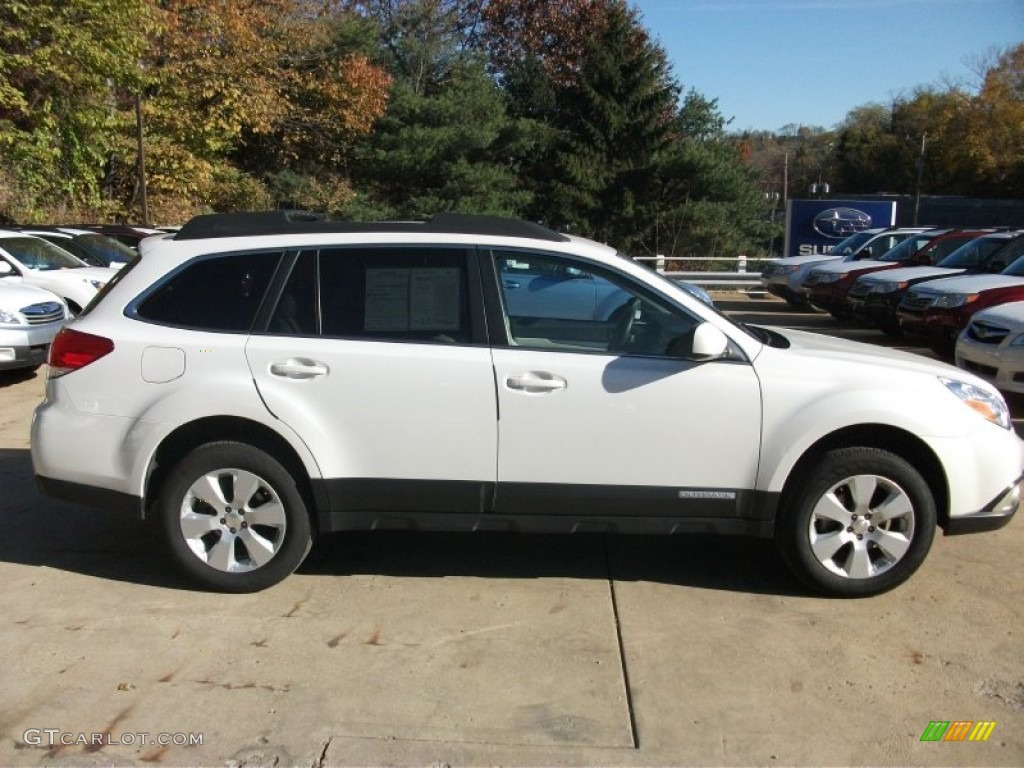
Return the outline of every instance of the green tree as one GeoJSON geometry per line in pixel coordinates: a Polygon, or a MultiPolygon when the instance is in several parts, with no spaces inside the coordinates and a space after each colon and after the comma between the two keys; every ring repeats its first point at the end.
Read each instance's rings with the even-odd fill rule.
{"type": "Polygon", "coordinates": [[[157,18],[145,0],[8,0],[0,5],[0,173],[8,177],[15,192],[0,200],[10,218],[25,220],[103,216],[101,180],[104,168],[118,142],[131,128],[131,114],[123,98],[139,89],[144,75],[138,66],[157,18]]]}
{"type": "Polygon", "coordinates": [[[652,41],[639,23],[636,13],[617,0],[603,3],[604,16],[582,49],[576,76],[565,83],[545,69],[538,58],[524,59],[520,69],[548,77],[546,85],[526,88],[516,81],[514,70],[511,78],[517,111],[542,121],[550,128],[546,150],[537,155],[531,169],[537,197],[529,212],[533,218],[628,249],[656,226],[651,214],[653,184],[662,154],[670,144],[679,91],[662,48],[652,41]]]}
{"type": "Polygon", "coordinates": [[[739,144],[725,136],[727,122],[718,109],[717,102],[691,90],[686,96],[677,118],[678,131],[659,169],[656,187],[659,193],[655,231],[647,234],[641,245],[645,251],[670,256],[706,257],[711,262],[717,257],[732,257],[757,254],[772,237],[773,227],[770,217],[771,201],[763,194],[760,172],[743,158],[739,144]]]}
{"type": "Polygon", "coordinates": [[[529,194],[520,188],[514,169],[501,157],[515,130],[507,115],[503,96],[485,72],[482,63],[469,60],[451,67],[443,81],[434,85],[426,95],[404,80],[395,81],[387,111],[365,143],[356,150],[352,167],[357,189],[363,193],[345,210],[356,217],[425,217],[440,211],[457,210],[462,212],[513,215],[520,213],[529,194]]]}

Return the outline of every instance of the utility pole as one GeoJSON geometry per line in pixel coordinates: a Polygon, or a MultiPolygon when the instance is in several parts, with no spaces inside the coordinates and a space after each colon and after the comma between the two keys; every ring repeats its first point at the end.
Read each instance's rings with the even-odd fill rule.
{"type": "Polygon", "coordinates": [[[917,226],[919,219],[919,211],[922,181],[926,144],[927,133],[925,131],[921,137],[920,151],[917,161],[917,167],[913,219],[913,226],[917,226]]]}
{"type": "Polygon", "coordinates": [[[788,161],[788,151],[784,155],[783,183],[782,188],[782,206],[784,215],[788,208],[788,170],[789,166],[788,161]]]}
{"type": "Polygon", "coordinates": [[[145,170],[145,163],[142,110],[141,105],[141,95],[137,93],[135,99],[137,138],[137,179],[141,204],[142,226],[150,226],[145,170]]]}

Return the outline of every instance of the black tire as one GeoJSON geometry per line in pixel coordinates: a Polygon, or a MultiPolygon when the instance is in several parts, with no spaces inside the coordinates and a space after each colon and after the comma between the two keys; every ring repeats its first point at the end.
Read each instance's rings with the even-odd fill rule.
{"type": "Polygon", "coordinates": [[[934,498],[922,475],[900,456],[875,448],[856,447],[833,450],[825,454],[815,468],[796,480],[794,491],[787,494],[776,523],[776,539],[782,556],[794,573],[812,589],[835,597],[864,597],[888,591],[908,579],[924,561],[933,541],[937,518],[934,498]]]}
{"type": "Polygon", "coordinates": [[[941,357],[949,359],[953,358],[956,344],[956,337],[945,334],[934,336],[929,340],[929,345],[933,352],[941,357]]]}
{"type": "Polygon", "coordinates": [[[207,588],[218,591],[240,593],[259,591],[282,581],[301,564],[312,544],[312,528],[307,506],[294,478],[276,459],[259,449],[243,443],[217,442],[198,447],[183,458],[172,470],[162,490],[159,505],[160,523],[171,553],[186,574],[207,588]]]}
{"type": "Polygon", "coordinates": [[[879,329],[888,336],[893,337],[899,337],[903,335],[903,330],[897,321],[884,321],[879,324],[879,329]]]}

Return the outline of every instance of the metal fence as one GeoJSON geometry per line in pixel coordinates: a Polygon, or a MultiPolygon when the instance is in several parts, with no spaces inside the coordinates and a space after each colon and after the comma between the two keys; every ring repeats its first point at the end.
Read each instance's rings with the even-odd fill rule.
{"type": "Polygon", "coordinates": [[[644,262],[666,277],[707,287],[761,288],[760,274],[769,258],[731,257],[681,257],[649,256],[647,257],[634,257],[634,260],[644,262]]]}

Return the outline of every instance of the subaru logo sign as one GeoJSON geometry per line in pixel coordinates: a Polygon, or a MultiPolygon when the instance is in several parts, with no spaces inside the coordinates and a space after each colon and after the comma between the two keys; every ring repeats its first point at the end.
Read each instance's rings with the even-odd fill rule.
{"type": "Polygon", "coordinates": [[[853,208],[840,207],[824,210],[813,219],[813,228],[821,235],[831,238],[845,238],[870,227],[872,222],[871,216],[864,212],[853,208]]]}

